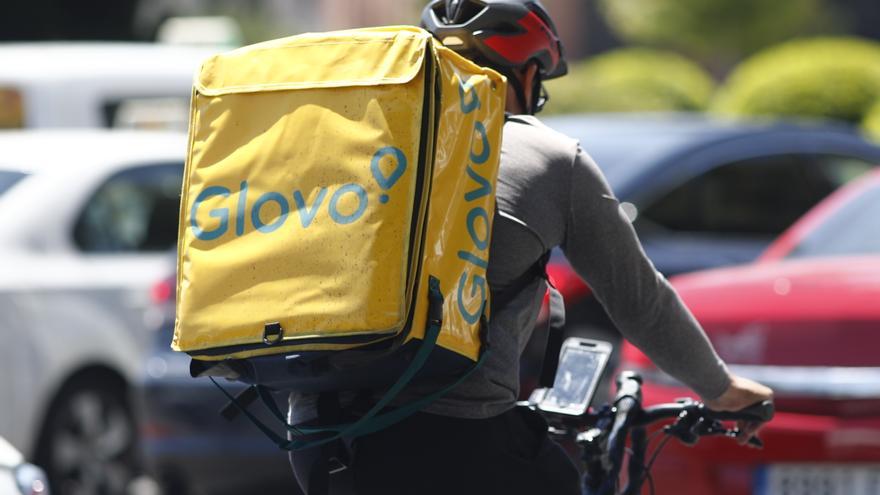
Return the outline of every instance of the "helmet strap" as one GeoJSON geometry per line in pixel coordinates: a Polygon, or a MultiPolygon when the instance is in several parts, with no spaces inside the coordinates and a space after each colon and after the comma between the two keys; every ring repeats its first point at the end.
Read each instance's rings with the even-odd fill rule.
{"type": "Polygon", "coordinates": [[[543,78],[540,71],[536,71],[532,81],[532,86],[529,90],[531,95],[531,105],[527,104],[526,95],[526,91],[517,73],[513,70],[509,68],[505,68],[501,72],[508,78],[508,84],[512,85],[517,98],[524,113],[530,115],[534,115],[542,110],[549,97],[543,85],[543,78]]]}
{"type": "Polygon", "coordinates": [[[532,93],[532,97],[531,99],[532,103],[531,114],[533,115],[539,113],[543,108],[545,104],[549,99],[549,97],[544,86],[540,70],[534,75],[533,84],[531,89],[532,93]]]}
{"type": "Polygon", "coordinates": [[[514,71],[510,69],[505,69],[501,71],[507,78],[509,84],[513,86],[515,94],[520,105],[520,106],[525,114],[533,115],[535,113],[531,107],[527,103],[525,95],[525,90],[518,74],[514,71]]]}

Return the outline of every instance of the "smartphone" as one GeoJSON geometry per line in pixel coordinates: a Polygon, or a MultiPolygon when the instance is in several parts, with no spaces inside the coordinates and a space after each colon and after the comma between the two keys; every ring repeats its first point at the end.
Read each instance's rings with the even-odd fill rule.
{"type": "Polygon", "coordinates": [[[612,347],[610,343],[602,341],[573,337],[564,340],[560,353],[559,361],[552,388],[540,393],[537,402],[537,407],[544,411],[570,415],[580,415],[586,412],[612,351],[612,347]]]}

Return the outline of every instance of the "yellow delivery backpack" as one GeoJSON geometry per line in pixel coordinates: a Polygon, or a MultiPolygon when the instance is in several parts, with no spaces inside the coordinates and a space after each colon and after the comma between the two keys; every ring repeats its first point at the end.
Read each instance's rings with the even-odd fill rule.
{"type": "MultiPolygon", "coordinates": [[[[255,385],[235,405],[273,389],[315,392],[368,389],[388,392],[358,422],[334,427],[327,438],[371,432],[422,407],[462,380],[485,357],[489,294],[486,275],[506,92],[504,78],[447,50],[426,31],[409,26],[299,35],[245,47],[206,60],[194,83],[178,245],[177,318],[172,348],[191,355],[193,376],[222,376],[255,385]],[[390,413],[380,413],[408,383],[436,380],[437,393],[390,413]]],[[[283,448],[299,448],[315,442],[277,440],[283,448]]],[[[316,432],[287,425],[295,434],[316,432]]]]}

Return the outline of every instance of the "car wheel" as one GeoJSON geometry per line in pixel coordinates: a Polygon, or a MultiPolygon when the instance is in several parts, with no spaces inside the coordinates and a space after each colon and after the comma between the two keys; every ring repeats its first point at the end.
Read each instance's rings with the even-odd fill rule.
{"type": "Polygon", "coordinates": [[[123,387],[108,379],[97,379],[93,376],[78,381],[66,387],[56,399],[47,415],[38,446],[36,460],[47,472],[53,493],[64,495],[119,495],[125,493],[127,485],[137,476],[136,431],[133,416],[123,387]]]}

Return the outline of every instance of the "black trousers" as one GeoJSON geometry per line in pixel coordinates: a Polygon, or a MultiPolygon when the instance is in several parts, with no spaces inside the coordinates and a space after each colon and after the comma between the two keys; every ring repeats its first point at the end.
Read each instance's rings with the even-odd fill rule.
{"type": "MultiPolygon", "coordinates": [[[[437,495],[538,494],[576,495],[580,493],[579,473],[563,449],[548,438],[546,424],[541,416],[524,408],[514,408],[506,413],[489,419],[464,419],[419,413],[385,430],[358,438],[352,444],[352,456],[349,469],[331,476],[331,494],[386,495],[406,494],[437,495]]],[[[295,475],[306,493],[309,489],[309,476],[314,462],[320,454],[319,450],[293,453],[291,459],[295,475]]]]}

